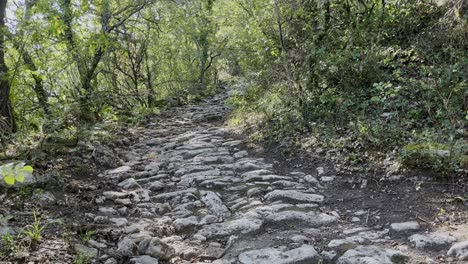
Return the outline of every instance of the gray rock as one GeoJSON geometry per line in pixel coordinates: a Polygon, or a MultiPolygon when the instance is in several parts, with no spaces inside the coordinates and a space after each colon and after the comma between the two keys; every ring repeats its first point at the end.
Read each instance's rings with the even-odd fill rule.
{"type": "Polygon", "coordinates": [[[44,192],[38,192],[34,194],[32,198],[34,199],[34,201],[41,205],[48,205],[52,204],[56,202],[56,198],[55,197],[51,192],[46,191],[44,192]]]}
{"type": "Polygon", "coordinates": [[[405,263],[409,260],[408,256],[398,251],[390,249],[387,249],[375,246],[359,246],[355,248],[347,251],[337,260],[337,264],[398,264],[405,263]]]}
{"type": "Polygon", "coordinates": [[[196,234],[208,238],[223,237],[236,234],[245,234],[252,233],[259,230],[262,227],[263,221],[259,219],[240,218],[242,219],[238,219],[226,222],[220,223],[216,223],[208,225],[203,226],[203,228],[196,234]]]}
{"type": "Polygon", "coordinates": [[[200,192],[201,196],[201,200],[214,215],[223,217],[227,217],[231,216],[231,212],[229,210],[218,196],[216,193],[209,191],[202,191],[200,192]]]}
{"type": "Polygon", "coordinates": [[[132,264],[158,264],[158,259],[151,257],[152,256],[142,255],[144,256],[139,256],[131,259],[130,262],[132,264]]]}
{"type": "Polygon", "coordinates": [[[316,250],[312,246],[308,245],[304,245],[300,247],[295,249],[289,250],[274,248],[266,248],[244,252],[239,255],[239,263],[244,264],[285,264],[308,263],[314,263],[319,260],[319,256],[316,250]]]}
{"type": "Polygon", "coordinates": [[[154,181],[156,182],[152,182],[148,187],[149,190],[154,191],[159,191],[164,189],[165,188],[165,184],[159,181],[154,181]]]}
{"type": "Polygon", "coordinates": [[[190,216],[192,217],[177,219],[175,220],[172,225],[173,225],[176,230],[176,231],[180,231],[190,227],[196,226],[198,225],[198,221],[196,216],[190,216]]]}
{"type": "Polygon", "coordinates": [[[243,173],[241,176],[242,178],[246,178],[256,176],[258,176],[272,174],[272,172],[268,170],[260,169],[262,170],[255,170],[243,173]]]}
{"type": "Polygon", "coordinates": [[[319,186],[320,184],[318,180],[314,177],[311,175],[306,175],[305,177],[304,175],[304,180],[310,184],[312,184],[314,186],[319,186]]]}
{"type": "Polygon", "coordinates": [[[157,173],[159,170],[160,163],[152,162],[151,163],[145,166],[144,169],[146,171],[151,171],[153,173],[157,173]]]}
{"type": "Polygon", "coordinates": [[[234,155],[234,156],[236,159],[240,159],[248,156],[248,152],[246,151],[238,151],[240,152],[236,152],[234,155]]]}
{"type": "Polygon", "coordinates": [[[127,172],[131,170],[131,167],[129,166],[122,166],[117,168],[116,168],[112,170],[111,170],[105,172],[110,175],[119,174],[127,172]]]}
{"type": "Polygon", "coordinates": [[[281,188],[288,188],[295,187],[299,186],[299,183],[285,180],[280,180],[272,183],[273,186],[281,188]]]}
{"type": "Polygon", "coordinates": [[[138,246],[138,250],[140,254],[147,255],[160,259],[165,260],[169,260],[173,257],[175,256],[175,249],[171,246],[163,242],[158,238],[156,237],[152,237],[154,238],[147,238],[140,242],[138,246]]]}
{"type": "Polygon", "coordinates": [[[412,246],[418,249],[441,249],[458,240],[454,237],[448,234],[440,232],[432,232],[434,233],[424,234],[416,234],[409,237],[409,240],[412,246]]]}
{"type": "Polygon", "coordinates": [[[324,196],[316,194],[305,193],[297,191],[291,190],[275,190],[265,195],[265,199],[270,201],[281,200],[292,200],[302,202],[316,203],[317,202],[323,202],[324,198],[324,196]]]}
{"type": "Polygon", "coordinates": [[[118,211],[113,208],[109,207],[100,207],[99,210],[99,212],[105,215],[117,215],[118,213],[118,211]]]}
{"type": "Polygon", "coordinates": [[[107,259],[104,263],[105,264],[118,264],[117,260],[113,258],[111,258],[107,259]]]}
{"type": "Polygon", "coordinates": [[[115,201],[114,199],[115,203],[126,206],[128,206],[132,205],[132,201],[129,199],[115,199],[115,201]]]}
{"type": "Polygon", "coordinates": [[[15,230],[12,228],[8,226],[4,225],[0,225],[0,236],[8,235],[8,234],[12,235],[15,234],[15,230]]]}
{"type": "Polygon", "coordinates": [[[337,256],[337,253],[334,251],[323,251],[319,254],[323,257],[323,259],[330,262],[334,260],[333,259],[337,256]]]}
{"type": "Polygon", "coordinates": [[[312,211],[308,212],[294,211],[282,211],[268,216],[265,222],[270,223],[290,222],[299,221],[305,223],[311,226],[320,226],[329,224],[337,221],[338,217],[331,215],[323,213],[317,213],[312,211]]]}
{"type": "Polygon", "coordinates": [[[241,172],[247,171],[258,170],[262,169],[262,167],[254,163],[250,162],[239,162],[235,164],[234,167],[236,171],[241,172]]]}
{"type": "Polygon", "coordinates": [[[203,225],[210,224],[218,222],[218,217],[217,217],[213,215],[207,215],[205,216],[201,219],[200,224],[203,225]]]}
{"type": "Polygon", "coordinates": [[[318,177],[319,176],[325,173],[323,172],[325,171],[323,167],[317,167],[316,169],[318,177]]]}
{"type": "Polygon", "coordinates": [[[213,170],[196,172],[184,175],[180,178],[180,182],[179,184],[186,186],[190,186],[195,180],[196,179],[201,179],[201,178],[205,179],[214,178],[222,176],[222,174],[220,170],[216,169],[213,170]]]}
{"type": "Polygon", "coordinates": [[[122,238],[118,243],[117,253],[121,256],[126,257],[130,257],[134,255],[135,251],[137,245],[129,238],[127,237],[122,238]]]}
{"type": "Polygon", "coordinates": [[[174,174],[177,178],[186,174],[204,171],[214,170],[213,166],[205,165],[189,165],[181,168],[176,171],[175,172],[174,174]]]}
{"type": "Polygon", "coordinates": [[[329,248],[336,248],[338,247],[343,249],[345,248],[349,248],[354,245],[368,243],[372,243],[380,240],[385,236],[388,234],[388,230],[376,231],[368,230],[370,231],[364,231],[345,238],[343,239],[335,239],[330,241],[328,245],[329,248]]]}
{"type": "Polygon", "coordinates": [[[105,191],[107,192],[103,192],[104,197],[107,199],[118,199],[125,198],[129,196],[129,194],[125,192],[105,191]]]}
{"type": "Polygon", "coordinates": [[[351,239],[343,238],[345,239],[334,239],[329,242],[327,246],[327,247],[335,249],[336,248],[348,248],[356,246],[358,241],[355,241],[351,239]]]}
{"type": "Polygon", "coordinates": [[[134,189],[141,188],[141,187],[138,183],[134,178],[129,178],[119,183],[118,186],[123,188],[126,189],[134,189]]]}
{"type": "Polygon", "coordinates": [[[88,247],[81,244],[74,244],[74,248],[75,252],[76,252],[81,255],[85,256],[89,258],[96,258],[98,253],[98,251],[97,249],[88,247]]]}
{"type": "Polygon", "coordinates": [[[114,224],[114,225],[119,227],[126,226],[128,224],[128,220],[125,218],[110,218],[109,221],[114,224]]]}
{"type": "Polygon", "coordinates": [[[291,179],[291,177],[287,176],[269,175],[260,175],[256,176],[249,176],[244,178],[244,181],[247,182],[266,182],[268,185],[268,182],[274,182],[283,180],[288,181],[292,180],[291,179]]]}
{"type": "Polygon", "coordinates": [[[420,229],[420,226],[418,222],[414,221],[410,221],[408,222],[398,223],[394,223],[390,225],[391,230],[394,232],[400,233],[416,231],[420,229]]]}
{"type": "Polygon", "coordinates": [[[456,258],[461,261],[467,261],[468,259],[468,241],[464,241],[462,242],[456,243],[452,245],[447,254],[448,256],[452,256],[456,258]]]}
{"type": "Polygon", "coordinates": [[[99,146],[94,149],[92,155],[97,164],[103,167],[108,168],[116,167],[120,165],[121,163],[112,150],[106,147],[102,146],[99,146]]]}
{"type": "Polygon", "coordinates": [[[322,176],[321,178],[320,176],[320,181],[325,182],[330,182],[334,181],[336,177],[334,176],[322,176]]]}
{"type": "Polygon", "coordinates": [[[214,164],[232,163],[234,162],[234,158],[230,156],[198,156],[193,159],[194,162],[199,162],[205,165],[214,164]]]}
{"type": "Polygon", "coordinates": [[[103,263],[106,264],[118,264],[117,260],[113,258],[109,258],[103,263]]]}
{"type": "Polygon", "coordinates": [[[291,236],[291,240],[294,242],[303,244],[307,244],[310,240],[308,237],[301,235],[296,235],[292,237],[291,236]]]}
{"type": "Polygon", "coordinates": [[[196,191],[196,189],[192,188],[188,189],[179,191],[170,192],[159,194],[153,197],[156,201],[162,201],[167,202],[167,201],[176,197],[182,197],[188,194],[192,194],[193,195],[196,191]]]}
{"type": "Polygon", "coordinates": [[[92,239],[89,239],[87,243],[91,246],[95,248],[102,249],[108,248],[107,247],[107,245],[103,243],[101,243],[92,239]]]}

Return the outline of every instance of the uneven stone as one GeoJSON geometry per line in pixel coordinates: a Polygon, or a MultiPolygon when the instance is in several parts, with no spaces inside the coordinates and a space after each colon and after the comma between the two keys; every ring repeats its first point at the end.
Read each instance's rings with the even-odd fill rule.
{"type": "Polygon", "coordinates": [[[468,241],[464,241],[462,242],[456,243],[452,245],[447,254],[449,256],[455,257],[457,259],[461,261],[467,261],[468,259],[468,241]]]}
{"type": "MultiPolygon", "coordinates": [[[[331,193],[332,200],[327,201],[329,183],[335,181],[341,184],[344,179],[334,175],[334,170],[328,171],[323,164],[310,174],[298,170],[300,164],[289,164],[292,166],[275,172],[276,162],[254,157],[240,146],[245,142],[230,137],[230,128],[217,126],[227,110],[222,103],[225,97],[217,95],[213,98],[202,99],[200,103],[171,108],[143,127],[128,129],[131,135],[128,139],[116,143],[114,149],[107,149],[107,160],[123,166],[102,173],[111,187],[118,183],[117,188],[98,193],[94,201],[99,205],[85,214],[87,221],[103,227],[99,242],[90,239],[88,245],[93,247],[93,255],[99,249],[99,257],[94,262],[111,264],[122,263],[150,264],[165,263],[199,263],[232,264],[237,263],[300,264],[304,263],[379,264],[425,261],[429,263],[440,261],[433,249],[445,248],[455,241],[453,237],[433,234],[418,234],[410,237],[410,243],[419,249],[417,258],[411,260],[401,252],[414,252],[408,246],[400,243],[398,251],[375,245],[393,245],[398,241],[390,236],[401,238],[421,229],[418,223],[414,221],[390,224],[389,229],[381,230],[383,222],[378,213],[366,207],[344,210],[337,206],[338,197],[331,193]],[[315,244],[323,250],[320,256],[314,248],[315,244]],[[126,162],[121,163],[114,151],[126,162]],[[338,212],[346,214],[341,220],[338,212]],[[113,243],[119,237],[118,244],[113,243]],[[323,247],[328,241],[328,247],[323,247]]],[[[467,259],[468,242],[453,244],[447,255],[447,262],[467,259]]],[[[354,177],[350,181],[354,187],[364,186],[362,179],[356,183],[354,177]]],[[[343,172],[338,166],[337,173],[343,172]]]]}
{"type": "Polygon", "coordinates": [[[390,227],[392,231],[399,233],[409,232],[416,231],[420,229],[420,226],[418,222],[414,221],[409,221],[411,222],[395,223],[391,224],[390,227]]]}
{"type": "Polygon", "coordinates": [[[248,152],[246,151],[238,151],[240,152],[236,152],[234,155],[234,156],[236,159],[240,159],[248,156],[248,152]]]}
{"type": "Polygon", "coordinates": [[[129,166],[122,166],[117,168],[116,168],[112,170],[107,171],[106,173],[110,175],[118,174],[127,172],[131,170],[131,167],[129,166]]]}
{"type": "Polygon", "coordinates": [[[158,259],[151,257],[152,256],[142,255],[144,256],[139,256],[131,259],[130,262],[132,264],[159,264],[158,259]]]}
{"type": "Polygon", "coordinates": [[[168,245],[160,240],[159,238],[155,237],[151,238],[147,238],[140,242],[138,246],[138,250],[140,254],[149,255],[149,256],[164,260],[168,260],[175,256],[175,251],[173,247],[168,245]]]}
{"type": "Polygon", "coordinates": [[[302,202],[316,203],[317,202],[323,202],[324,198],[324,196],[315,194],[303,193],[298,191],[290,190],[275,190],[265,195],[265,199],[270,201],[281,200],[292,200],[302,202]]]}
{"type": "Polygon", "coordinates": [[[244,252],[239,255],[239,263],[244,264],[285,264],[308,263],[313,263],[319,259],[319,255],[313,246],[308,245],[304,245],[300,247],[295,249],[289,250],[273,248],[266,248],[244,252]]]}
{"type": "Polygon", "coordinates": [[[74,249],[77,253],[92,259],[97,257],[98,251],[97,249],[88,247],[81,244],[75,244],[74,247],[74,249]]]}
{"type": "Polygon", "coordinates": [[[456,238],[448,234],[440,232],[432,232],[434,233],[424,234],[416,234],[409,237],[409,240],[412,246],[418,249],[440,249],[446,247],[450,244],[456,241],[456,238]]]}
{"type": "Polygon", "coordinates": [[[154,181],[156,182],[152,182],[148,187],[149,190],[154,191],[160,191],[164,189],[165,185],[165,184],[159,181],[154,181]]]}
{"type": "Polygon", "coordinates": [[[235,234],[245,234],[252,233],[259,230],[264,222],[258,219],[253,219],[243,218],[239,219],[221,223],[216,223],[209,225],[204,226],[197,234],[209,238],[223,237],[235,234]]]}
{"type": "Polygon", "coordinates": [[[243,173],[241,176],[243,178],[247,178],[257,176],[272,174],[274,172],[272,172],[268,170],[262,169],[260,170],[255,170],[243,173]]]}
{"type": "Polygon", "coordinates": [[[191,216],[191,217],[179,219],[176,219],[173,223],[174,228],[178,231],[180,231],[189,227],[192,227],[198,225],[199,223],[196,216],[191,216]]]}
{"type": "Polygon", "coordinates": [[[318,213],[311,211],[312,212],[290,211],[284,211],[275,213],[267,217],[266,218],[267,223],[295,222],[301,222],[306,224],[310,226],[318,226],[327,225],[336,221],[337,221],[338,217],[331,215],[323,213],[318,213]]]}
{"type": "Polygon", "coordinates": [[[141,188],[141,187],[138,183],[134,178],[129,178],[125,180],[118,184],[118,186],[123,188],[126,189],[132,189],[141,188]]]}
{"type": "Polygon", "coordinates": [[[224,217],[228,217],[232,214],[215,192],[207,191],[202,191],[200,192],[201,196],[201,200],[214,215],[224,217]]]}
{"type": "Polygon", "coordinates": [[[357,248],[351,249],[347,251],[337,260],[337,264],[365,264],[401,264],[405,263],[409,260],[408,256],[400,252],[395,250],[382,248],[377,246],[358,246],[357,248]]]}
{"type": "Polygon", "coordinates": [[[126,257],[130,257],[134,255],[135,251],[137,245],[129,238],[127,237],[125,237],[119,241],[118,244],[117,253],[121,256],[126,257]]]}
{"type": "Polygon", "coordinates": [[[121,192],[107,191],[103,193],[104,197],[108,199],[115,199],[124,198],[128,197],[129,194],[127,193],[121,192]]]}

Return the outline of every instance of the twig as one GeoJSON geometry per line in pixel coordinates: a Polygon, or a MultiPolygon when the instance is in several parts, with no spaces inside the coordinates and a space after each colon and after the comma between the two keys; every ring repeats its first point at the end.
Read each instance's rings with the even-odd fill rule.
{"type": "Polygon", "coordinates": [[[430,223],[428,221],[418,216],[417,219],[423,222],[428,223],[430,223]]]}

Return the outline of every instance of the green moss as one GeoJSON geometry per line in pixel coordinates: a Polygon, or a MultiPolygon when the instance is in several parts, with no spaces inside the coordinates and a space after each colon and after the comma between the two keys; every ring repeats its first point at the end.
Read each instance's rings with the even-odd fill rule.
{"type": "Polygon", "coordinates": [[[405,146],[404,149],[406,151],[427,151],[448,150],[451,148],[448,146],[443,144],[435,143],[423,143],[421,144],[410,144],[405,146]]]}
{"type": "Polygon", "coordinates": [[[468,155],[465,155],[461,149],[438,143],[424,143],[420,144],[414,144],[406,145],[402,150],[400,154],[400,160],[402,164],[408,168],[417,169],[424,169],[431,170],[445,174],[452,172],[458,169],[464,169],[468,168],[468,155]]]}

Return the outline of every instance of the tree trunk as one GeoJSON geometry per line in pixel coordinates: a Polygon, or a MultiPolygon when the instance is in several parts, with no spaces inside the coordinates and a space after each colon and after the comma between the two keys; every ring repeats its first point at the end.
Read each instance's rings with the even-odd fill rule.
{"type": "Polygon", "coordinates": [[[149,63],[148,52],[146,45],[145,47],[144,54],[146,62],[146,74],[147,74],[146,78],[147,98],[147,103],[149,108],[153,108],[155,105],[154,91],[152,81],[152,74],[149,63]]]}
{"type": "MultiPolygon", "coordinates": [[[[18,41],[12,41],[15,48],[21,56],[24,63],[28,70],[30,71],[34,81],[33,89],[35,93],[38,100],[39,104],[43,110],[46,119],[50,119],[51,112],[48,103],[48,95],[44,87],[43,81],[41,77],[38,73],[37,67],[30,53],[25,49],[24,45],[18,41]]],[[[24,17],[23,16],[24,22],[22,23],[28,24],[32,15],[31,9],[36,3],[36,1],[26,1],[26,7],[24,17]]],[[[23,35],[28,34],[21,28],[18,34],[23,35]]]]}
{"type": "Polygon", "coordinates": [[[5,19],[7,0],[2,0],[0,3],[0,120],[4,124],[0,128],[0,132],[4,134],[8,134],[16,131],[16,126],[15,119],[13,114],[13,110],[10,99],[10,84],[8,78],[8,68],[5,61],[5,33],[7,29],[5,25],[5,19]]]}
{"type": "Polygon", "coordinates": [[[43,81],[37,72],[37,68],[29,52],[20,46],[16,41],[14,44],[16,50],[21,54],[23,61],[25,65],[31,73],[32,77],[33,77],[34,81],[33,89],[35,93],[39,103],[44,112],[44,116],[49,119],[51,114],[50,109],[48,103],[48,96],[46,91],[44,87],[43,81]]]}

